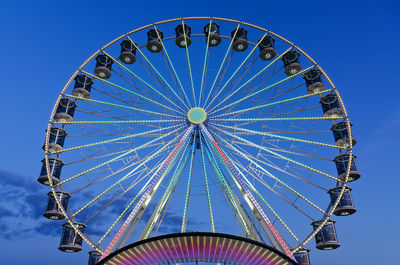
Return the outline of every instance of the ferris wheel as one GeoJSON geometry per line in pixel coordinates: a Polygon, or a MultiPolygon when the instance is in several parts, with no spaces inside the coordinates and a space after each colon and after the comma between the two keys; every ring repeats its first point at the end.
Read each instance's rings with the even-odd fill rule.
{"type": "MultiPolygon", "coordinates": [[[[166,235],[187,235],[201,228],[209,240],[237,240],[253,244],[249,249],[253,265],[257,246],[275,251],[302,265],[309,264],[309,250],[306,245],[315,237],[316,248],[324,250],[340,247],[332,216],[347,216],[356,212],[348,183],[360,178],[352,149],[355,143],[346,109],[336,87],[321,67],[297,45],[266,29],[237,20],[207,17],[189,17],[166,20],[138,28],[111,41],[87,59],[75,72],[62,90],[51,113],[43,148],[45,152],[39,182],[50,187],[45,217],[56,220],[65,219],[59,249],[66,252],[81,252],[83,240],[91,247],[89,264],[110,261],[111,253],[128,247],[130,243],[145,242],[160,236],[167,247],[166,235]],[[233,235],[224,238],[221,233],[233,235]]],[[[244,255],[222,255],[225,259],[176,254],[171,262],[181,263],[196,262],[243,264],[244,255]]],[[[145,264],[165,264],[159,259],[147,257],[145,264]]],[[[112,264],[137,264],[117,262],[117,256],[112,264]]],[[[222,249],[225,245],[220,244],[215,247],[222,249]]],[[[191,234],[192,241],[198,234],[191,234]]]]}

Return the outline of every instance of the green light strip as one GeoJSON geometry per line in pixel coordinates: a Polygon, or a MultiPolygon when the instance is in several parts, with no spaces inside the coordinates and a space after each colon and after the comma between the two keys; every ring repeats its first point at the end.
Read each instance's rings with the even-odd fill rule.
{"type": "Polygon", "coordinates": [[[209,98],[217,80],[224,64],[226,60],[227,56],[231,50],[231,49],[233,42],[234,38],[235,38],[237,33],[240,26],[240,24],[239,23],[235,31],[234,35],[231,39],[230,45],[229,45],[224,57],[222,61],[216,76],[214,80],[208,95],[204,103],[204,106],[208,106],[205,108],[206,110],[209,105],[206,105],[209,98]]]}
{"type": "Polygon", "coordinates": [[[269,153],[277,156],[285,160],[286,160],[315,172],[332,179],[339,182],[343,182],[342,181],[328,174],[313,168],[309,166],[302,163],[296,161],[285,156],[279,154],[267,148],[256,144],[243,138],[232,134],[228,132],[218,128],[214,127],[216,129],[221,132],[225,133],[225,134],[240,140],[254,147],[260,148],[261,149],[269,153]]]}
{"type": "MultiPolygon", "coordinates": [[[[175,112],[180,113],[182,113],[174,109],[147,97],[139,94],[135,92],[118,85],[113,83],[109,81],[98,77],[87,72],[82,70],[83,73],[99,80],[103,82],[118,88],[124,91],[134,95],[150,102],[157,105],[175,112]]],[[[111,58],[114,62],[118,63],[118,64],[129,72],[131,73],[131,71],[119,62],[112,57],[107,54],[103,51],[103,53],[104,53],[111,58]]]]}
{"type": "Polygon", "coordinates": [[[134,107],[107,102],[98,100],[83,98],[84,97],[79,97],[66,94],[68,95],[64,95],[64,96],[86,101],[91,102],[98,103],[111,106],[117,107],[134,110],[141,112],[148,113],[156,115],[171,117],[175,118],[179,118],[179,117],[174,115],[168,114],[152,111],[142,109],[134,107]]]}
{"type": "Polygon", "coordinates": [[[214,116],[215,117],[219,117],[241,113],[258,109],[271,106],[288,102],[306,98],[324,93],[333,91],[333,89],[328,89],[330,90],[326,90],[319,92],[305,95],[291,98],[274,102],[260,105],[249,108],[244,109],[226,113],[214,116]]]}
{"type": "MultiPolygon", "coordinates": [[[[295,194],[311,205],[319,211],[324,214],[326,214],[324,211],[308,199],[284,182],[268,171],[261,166],[256,162],[243,153],[221,137],[217,134],[214,135],[217,137],[228,146],[234,150],[236,152],[241,155],[241,156],[255,165],[263,171],[270,177],[274,179],[286,187],[290,190],[295,194]]],[[[246,179],[249,184],[250,182],[246,179]]]]}
{"type": "MultiPolygon", "coordinates": [[[[190,166],[189,171],[188,182],[186,191],[185,200],[184,211],[182,220],[181,233],[186,232],[186,222],[188,206],[190,197],[191,189],[191,184],[193,171],[194,159],[195,152],[195,148],[192,148],[192,150],[190,158],[190,166]]],[[[193,146],[195,145],[195,141],[197,133],[195,132],[193,135],[193,146]]]]}
{"type": "Polygon", "coordinates": [[[200,141],[201,152],[202,164],[204,175],[206,192],[208,204],[210,218],[211,228],[212,232],[215,232],[215,230],[213,216],[211,201],[209,190],[207,173],[205,163],[204,154],[204,150],[202,141],[200,141]]]}
{"type": "MultiPolygon", "coordinates": [[[[214,97],[209,104],[210,107],[215,100],[226,87],[232,79],[237,73],[248,59],[258,47],[261,42],[263,39],[268,33],[265,33],[264,35],[258,42],[251,51],[242,62],[236,69],[235,71],[225,83],[214,97]]],[[[227,99],[225,99],[222,101],[211,110],[212,111],[213,109],[221,104],[227,99]]]]}
{"type": "Polygon", "coordinates": [[[292,137],[283,136],[275,134],[258,131],[237,127],[229,126],[221,124],[213,123],[209,122],[212,127],[219,126],[224,128],[246,132],[253,134],[263,135],[282,139],[295,141],[307,143],[322,146],[330,147],[340,149],[346,149],[346,148],[334,145],[319,142],[306,140],[292,137]]]}
{"type": "Polygon", "coordinates": [[[192,93],[194,105],[196,108],[196,98],[195,93],[193,80],[191,66],[189,53],[187,44],[187,40],[185,30],[185,25],[182,19],[182,24],[184,36],[185,42],[185,49],[187,62],[188,66],[190,82],[191,82],[192,93]]]}
{"type": "MultiPolygon", "coordinates": [[[[238,100],[219,109],[212,112],[213,113],[218,112],[230,107],[252,97],[269,89],[277,85],[293,78],[305,72],[316,66],[311,66],[297,73],[279,81],[273,84],[262,89],[244,97],[238,100]]],[[[226,100],[228,97],[224,99],[226,100]]]]}

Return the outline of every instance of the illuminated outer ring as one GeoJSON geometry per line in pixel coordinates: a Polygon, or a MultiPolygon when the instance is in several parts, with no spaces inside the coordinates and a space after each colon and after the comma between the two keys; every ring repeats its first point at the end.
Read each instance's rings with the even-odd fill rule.
{"type": "Polygon", "coordinates": [[[284,254],[275,249],[257,241],[237,236],[219,233],[199,232],[191,232],[189,233],[180,233],[163,235],[136,242],[118,250],[103,259],[98,265],[114,265],[137,264],[170,264],[190,262],[205,262],[229,264],[256,264],[260,265],[264,264],[275,265],[296,265],[296,263],[284,254]]]}
{"type": "MultiPolygon", "coordinates": [[[[319,64],[299,47],[283,37],[273,32],[253,24],[237,20],[217,17],[204,17],[186,17],[169,19],[157,22],[140,27],[118,37],[105,45],[94,53],[75,71],[66,84],[59,95],[51,113],[47,127],[44,147],[45,153],[45,162],[47,174],[49,181],[51,190],[54,197],[59,208],[65,217],[70,226],[74,228],[75,232],[85,240],[92,248],[101,253],[104,252],[102,248],[94,242],[75,225],[74,221],[63,207],[60,200],[56,195],[58,186],[53,183],[51,178],[49,161],[50,155],[48,144],[50,136],[50,129],[53,124],[53,118],[56,112],[59,103],[64,94],[81,70],[99,54],[107,48],[122,39],[133,34],[158,25],[176,22],[185,22],[191,20],[203,20],[222,21],[236,23],[256,29],[269,34],[292,46],[297,51],[303,55],[317,67],[332,87],[338,99],[343,112],[343,117],[346,124],[349,135],[348,138],[352,140],[352,133],[350,121],[344,104],[341,97],[332,81],[319,64]]],[[[323,220],[317,228],[312,232],[296,247],[291,251],[293,253],[304,247],[322,228],[326,224],[337,207],[345,191],[349,177],[350,168],[352,163],[353,155],[353,144],[350,140],[349,155],[350,159],[349,159],[345,178],[339,194],[336,200],[332,205],[327,215],[324,215],[323,220]]]]}

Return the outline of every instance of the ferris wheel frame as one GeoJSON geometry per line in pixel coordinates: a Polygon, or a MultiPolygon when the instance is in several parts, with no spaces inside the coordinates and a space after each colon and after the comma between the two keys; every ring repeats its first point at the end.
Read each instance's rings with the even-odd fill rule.
{"type": "MultiPolygon", "coordinates": [[[[63,207],[60,200],[56,194],[57,190],[53,183],[50,172],[49,161],[50,155],[48,151],[49,148],[48,143],[49,143],[50,131],[56,111],[58,105],[64,93],[77,75],[81,72],[83,68],[99,54],[106,51],[104,50],[121,39],[128,37],[132,34],[158,25],[176,22],[183,22],[193,20],[203,20],[216,21],[221,21],[235,23],[239,25],[243,25],[249,27],[265,32],[275,37],[288,44],[299,52],[315,65],[329,83],[333,90],[337,96],[343,111],[343,118],[346,124],[350,139],[352,139],[352,133],[351,126],[346,109],[341,97],[333,83],[326,73],[313,59],[298,46],[277,34],[261,27],[248,23],[237,20],[214,17],[185,17],[179,18],[165,20],[143,26],[124,34],[105,45],[93,54],[76,70],[62,90],[56,101],[51,113],[47,129],[44,150],[45,148],[45,161],[48,178],[52,193],[58,206],[64,215],[67,221],[84,240],[93,248],[103,254],[103,250],[88,238],[86,234],[82,233],[76,226],[63,207]]],[[[303,242],[290,252],[294,253],[305,246],[322,228],[329,220],[334,211],[337,207],[345,191],[349,176],[353,154],[352,148],[354,143],[350,140],[348,149],[350,161],[349,161],[346,175],[344,178],[339,195],[322,222],[320,222],[318,228],[313,231],[303,242]]]]}

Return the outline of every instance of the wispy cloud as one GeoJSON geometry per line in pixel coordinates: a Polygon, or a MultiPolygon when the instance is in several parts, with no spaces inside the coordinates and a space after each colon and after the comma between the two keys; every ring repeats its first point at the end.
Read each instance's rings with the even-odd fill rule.
{"type": "Polygon", "coordinates": [[[35,179],[31,179],[27,177],[3,170],[0,170],[0,237],[10,240],[20,239],[32,237],[40,235],[55,236],[60,234],[61,227],[61,223],[48,220],[45,219],[42,215],[45,209],[47,201],[46,189],[41,187],[38,184],[35,179]]]}

